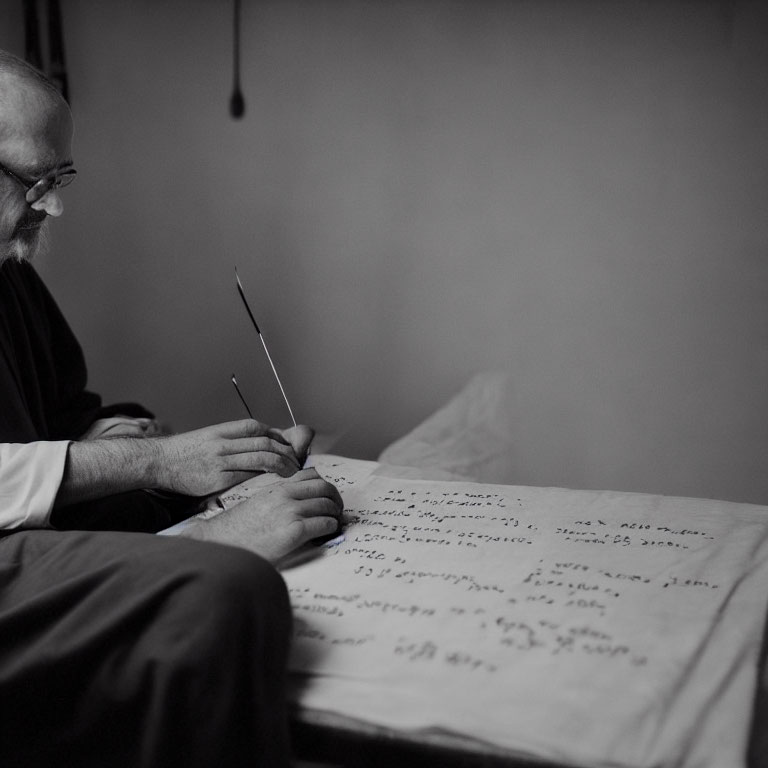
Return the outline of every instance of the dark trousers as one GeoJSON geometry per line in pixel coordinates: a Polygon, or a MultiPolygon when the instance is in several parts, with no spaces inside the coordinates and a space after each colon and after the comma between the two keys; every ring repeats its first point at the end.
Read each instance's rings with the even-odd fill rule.
{"type": "Polygon", "coordinates": [[[284,581],[268,563],[242,549],[138,533],[25,531],[0,538],[0,765],[7,767],[62,766],[144,768],[166,766],[285,766],[288,756],[284,697],[284,676],[290,629],[290,609],[284,581]]]}

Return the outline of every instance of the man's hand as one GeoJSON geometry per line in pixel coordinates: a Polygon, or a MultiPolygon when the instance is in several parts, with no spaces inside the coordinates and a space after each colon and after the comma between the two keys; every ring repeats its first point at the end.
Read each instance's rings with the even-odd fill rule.
{"type": "Polygon", "coordinates": [[[298,471],[305,458],[314,433],[309,427],[303,426],[282,430],[271,428],[254,420],[247,419],[212,426],[181,434],[140,439],[122,436],[76,441],[70,444],[61,485],[55,502],[57,507],[137,489],[160,489],[192,496],[204,496],[223,490],[263,472],[274,472],[283,477],[291,476],[298,471]]]}
{"type": "Polygon", "coordinates": [[[225,489],[263,472],[271,472],[288,478],[301,468],[314,433],[310,428],[303,425],[285,430],[274,429],[254,420],[247,419],[213,426],[152,441],[157,445],[157,487],[192,496],[203,496],[225,489]]]}
{"type": "Polygon", "coordinates": [[[314,468],[299,470],[291,477],[260,488],[248,499],[209,520],[202,520],[183,530],[180,534],[193,538],[238,546],[251,550],[273,563],[313,539],[331,534],[336,530],[343,511],[343,502],[336,488],[319,476],[314,468]]]}
{"type": "Polygon", "coordinates": [[[302,467],[306,461],[310,446],[314,436],[314,430],[305,425],[299,425],[286,429],[279,429],[269,428],[268,434],[284,441],[291,445],[299,462],[302,467]]]}

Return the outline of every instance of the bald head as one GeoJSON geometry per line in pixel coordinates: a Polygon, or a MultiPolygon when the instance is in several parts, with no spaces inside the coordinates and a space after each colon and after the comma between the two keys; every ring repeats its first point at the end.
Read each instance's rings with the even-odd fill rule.
{"type": "Polygon", "coordinates": [[[31,87],[34,86],[47,90],[53,95],[58,95],[57,89],[54,83],[41,72],[22,59],[1,49],[0,51],[0,81],[6,78],[14,77],[31,87]]]}
{"type": "Polygon", "coordinates": [[[0,50],[0,136],[15,128],[18,116],[67,105],[54,84],[42,73],[21,59],[5,51],[0,50]]]}
{"type": "Polygon", "coordinates": [[[0,174],[0,261],[9,256],[31,258],[39,241],[47,216],[58,216],[63,211],[58,192],[54,189],[38,198],[26,198],[28,191],[40,177],[53,178],[71,165],[72,118],[69,108],[54,85],[41,73],[22,60],[0,50],[0,164],[4,172],[0,174]]]}

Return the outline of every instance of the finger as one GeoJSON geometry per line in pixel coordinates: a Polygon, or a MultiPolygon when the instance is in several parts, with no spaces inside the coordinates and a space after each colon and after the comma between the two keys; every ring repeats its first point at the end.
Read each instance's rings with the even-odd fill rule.
{"type": "Polygon", "coordinates": [[[275,428],[270,427],[266,433],[269,437],[285,445],[291,445],[290,441],[285,437],[282,430],[275,428]]]}
{"type": "MultiPolygon", "coordinates": [[[[326,496],[334,501],[340,510],[344,510],[344,502],[337,488],[332,484],[324,480],[321,476],[317,475],[317,480],[323,484],[323,488],[322,493],[318,493],[318,495],[326,496]]],[[[317,471],[312,468],[308,470],[301,470],[304,471],[317,471]]],[[[298,472],[294,477],[294,479],[298,477],[298,472]]],[[[311,480],[314,478],[308,478],[311,480]]]]}
{"type": "Polygon", "coordinates": [[[306,540],[332,535],[336,533],[338,529],[338,520],[332,517],[311,517],[304,520],[304,530],[306,534],[306,540]]]}
{"type": "Polygon", "coordinates": [[[152,436],[161,434],[162,428],[159,422],[154,419],[150,419],[148,423],[145,428],[145,434],[148,436],[152,436]]]}
{"type": "Polygon", "coordinates": [[[292,446],[297,456],[301,459],[305,458],[315,434],[313,429],[305,425],[298,425],[281,431],[283,436],[292,446]]]}
{"type": "Polygon", "coordinates": [[[290,479],[292,483],[301,481],[306,480],[318,479],[322,479],[315,468],[310,467],[301,469],[294,474],[290,479]]]}
{"type": "Polygon", "coordinates": [[[137,437],[142,437],[146,436],[145,429],[139,425],[131,425],[123,424],[121,425],[114,425],[110,427],[101,434],[100,437],[115,437],[119,436],[124,437],[132,436],[137,437]]]}
{"type": "Polygon", "coordinates": [[[275,440],[266,436],[242,438],[228,440],[222,444],[222,455],[245,454],[273,453],[282,456],[296,464],[296,468],[298,468],[298,458],[290,445],[275,440]]]}
{"type": "Polygon", "coordinates": [[[295,457],[295,453],[290,445],[283,441],[279,441],[267,435],[236,438],[224,439],[221,444],[223,454],[242,453],[249,453],[264,451],[270,451],[279,453],[283,455],[295,457]]]}
{"type": "Polygon", "coordinates": [[[332,517],[338,522],[342,516],[342,511],[333,499],[326,497],[313,497],[313,498],[294,501],[296,514],[304,518],[323,516],[328,517],[332,517]]]}
{"type": "Polygon", "coordinates": [[[221,423],[210,428],[215,431],[219,436],[231,439],[244,438],[266,435],[271,428],[267,425],[253,419],[243,419],[241,420],[221,423]]]}
{"type": "Polygon", "coordinates": [[[95,436],[103,437],[106,436],[144,436],[146,432],[146,420],[140,419],[134,419],[126,417],[120,417],[112,419],[105,419],[100,427],[98,432],[95,436]]]}
{"type": "Polygon", "coordinates": [[[134,427],[146,431],[151,425],[155,423],[152,419],[143,417],[137,418],[124,417],[119,420],[119,422],[127,426],[134,427]]]}
{"type": "Polygon", "coordinates": [[[221,470],[231,472],[265,472],[274,473],[286,478],[293,476],[299,469],[298,463],[295,457],[283,455],[269,451],[262,451],[225,455],[222,459],[221,470]]]}
{"type": "Polygon", "coordinates": [[[340,495],[335,487],[326,481],[319,479],[313,479],[303,480],[299,482],[292,482],[287,489],[289,496],[298,501],[312,499],[326,499],[332,502],[340,514],[343,509],[343,502],[340,495]]]}
{"type": "Polygon", "coordinates": [[[105,425],[107,430],[110,429],[121,426],[126,426],[140,428],[146,424],[146,420],[126,417],[116,417],[118,418],[104,420],[105,425]]]}

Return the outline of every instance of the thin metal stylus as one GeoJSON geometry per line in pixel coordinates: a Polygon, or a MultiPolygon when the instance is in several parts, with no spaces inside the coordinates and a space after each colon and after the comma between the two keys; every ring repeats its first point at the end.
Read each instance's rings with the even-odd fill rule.
{"type": "Polygon", "coordinates": [[[231,380],[241,401],[243,404],[250,418],[252,419],[254,418],[250,409],[242,393],[239,388],[235,375],[236,374],[232,374],[231,380]]]}
{"type": "MultiPolygon", "coordinates": [[[[298,426],[284,389],[266,344],[264,338],[256,321],[247,300],[236,267],[235,273],[238,291],[248,314],[257,333],[260,339],[270,365],[287,407],[294,426],[298,426]]],[[[240,393],[238,388],[238,395],[240,393]]]]}

